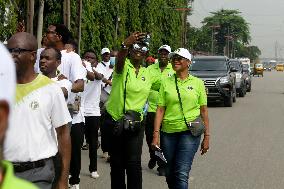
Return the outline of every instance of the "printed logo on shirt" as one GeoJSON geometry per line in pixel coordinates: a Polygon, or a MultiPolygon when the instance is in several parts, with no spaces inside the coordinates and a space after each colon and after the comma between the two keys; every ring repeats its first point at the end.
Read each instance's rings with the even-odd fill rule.
{"type": "Polygon", "coordinates": [[[187,90],[193,90],[193,87],[191,86],[186,87],[189,89],[187,90]]]}
{"type": "Polygon", "coordinates": [[[173,74],[172,73],[168,73],[168,77],[171,77],[173,74]]]}
{"type": "Polygon", "coordinates": [[[141,81],[145,81],[145,77],[143,75],[141,79],[143,80],[141,81]]]}
{"type": "Polygon", "coordinates": [[[38,107],[39,109],[39,103],[36,101],[32,101],[30,104],[31,109],[36,110],[38,107]]]}

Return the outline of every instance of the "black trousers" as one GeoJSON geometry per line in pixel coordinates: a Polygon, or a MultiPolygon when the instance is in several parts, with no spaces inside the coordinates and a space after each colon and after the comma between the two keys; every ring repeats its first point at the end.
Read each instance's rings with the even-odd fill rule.
{"type": "Polygon", "coordinates": [[[152,159],[156,160],[158,165],[160,169],[165,168],[165,163],[158,158],[155,154],[155,152],[156,151],[152,150],[151,145],[153,138],[154,126],[154,122],[156,114],[155,112],[148,112],[146,117],[145,128],[146,141],[149,149],[150,159],[152,159]]]}
{"type": "Polygon", "coordinates": [[[82,122],[83,123],[72,124],[71,129],[71,155],[70,170],[70,174],[71,176],[69,180],[69,183],[73,185],[75,184],[79,184],[80,180],[79,175],[80,175],[81,167],[81,147],[83,143],[84,139],[84,123],[82,122]]]}
{"type": "MultiPolygon", "coordinates": [[[[116,136],[112,135],[110,142],[110,151],[111,181],[111,189],[142,189],[142,174],[141,161],[142,149],[144,133],[144,128],[142,125],[140,131],[136,134],[130,134],[123,131],[120,136],[116,136]],[[127,188],[125,182],[125,170],[127,175],[127,188]]],[[[106,115],[106,119],[109,119],[107,126],[111,129],[115,123],[115,122],[110,115],[106,115]]]]}
{"type": "Polygon", "coordinates": [[[154,150],[151,149],[151,144],[153,139],[154,123],[155,115],[157,115],[153,112],[148,112],[146,118],[145,129],[146,141],[149,149],[150,159],[155,159],[155,160],[157,159],[154,153],[154,150]]]}
{"type": "Polygon", "coordinates": [[[101,136],[101,148],[103,152],[109,152],[110,146],[110,142],[111,132],[110,127],[106,126],[112,124],[112,121],[108,119],[106,119],[106,114],[107,116],[106,110],[101,116],[101,122],[100,126],[101,136]]]}
{"type": "Polygon", "coordinates": [[[97,155],[98,137],[98,131],[100,123],[100,116],[89,116],[85,117],[85,127],[86,131],[85,133],[89,143],[89,160],[90,158],[89,171],[92,172],[97,171],[97,155]]]}

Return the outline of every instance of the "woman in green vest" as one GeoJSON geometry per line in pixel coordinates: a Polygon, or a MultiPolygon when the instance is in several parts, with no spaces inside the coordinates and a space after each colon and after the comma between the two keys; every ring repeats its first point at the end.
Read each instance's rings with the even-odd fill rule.
{"type": "Polygon", "coordinates": [[[107,112],[105,126],[109,127],[113,132],[110,142],[110,155],[111,177],[111,189],[142,189],[142,180],[141,159],[144,127],[141,123],[143,116],[143,109],[149,94],[151,88],[159,88],[159,82],[156,78],[151,76],[148,70],[141,66],[148,52],[149,39],[145,33],[135,32],[126,38],[118,54],[113,75],[112,86],[112,90],[109,97],[106,108],[107,112]],[[127,188],[125,181],[125,170],[127,175],[127,188]]]}
{"type": "Polygon", "coordinates": [[[172,66],[176,74],[163,80],[162,81],[159,93],[158,107],[156,111],[156,116],[154,126],[153,140],[152,144],[153,148],[159,149],[159,136],[160,138],[161,148],[167,162],[166,169],[166,179],[169,189],[188,189],[188,182],[189,174],[193,160],[199,146],[202,133],[203,135],[203,140],[201,146],[201,155],[205,154],[209,148],[209,123],[207,105],[207,98],[203,81],[189,74],[189,67],[191,63],[191,55],[187,49],[179,48],[175,52],[168,54],[172,62],[172,66]],[[195,130],[192,128],[200,128],[199,130],[195,130]]]}

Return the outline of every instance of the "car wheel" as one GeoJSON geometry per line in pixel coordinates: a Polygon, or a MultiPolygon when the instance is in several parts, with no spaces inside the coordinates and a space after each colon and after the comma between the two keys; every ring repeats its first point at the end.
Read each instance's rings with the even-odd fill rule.
{"type": "Polygon", "coordinates": [[[229,97],[225,97],[224,102],[224,106],[227,107],[232,107],[233,103],[233,95],[231,91],[231,95],[229,97]]]}

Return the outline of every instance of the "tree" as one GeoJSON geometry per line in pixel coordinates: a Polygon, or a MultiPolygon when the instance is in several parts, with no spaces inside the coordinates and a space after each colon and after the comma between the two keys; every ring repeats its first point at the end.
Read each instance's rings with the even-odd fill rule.
{"type": "Polygon", "coordinates": [[[43,28],[43,22],[44,6],[44,0],[40,0],[39,3],[38,20],[37,31],[37,35],[38,47],[41,47],[41,43],[43,28]]]}
{"type": "Polygon", "coordinates": [[[0,22],[2,26],[0,28],[0,41],[4,41],[8,39],[16,30],[17,26],[17,19],[18,15],[16,13],[16,8],[15,4],[11,4],[9,0],[0,0],[0,22]]]}
{"type": "Polygon", "coordinates": [[[251,39],[249,29],[249,25],[242,16],[240,16],[241,11],[240,13],[238,10],[230,10],[220,9],[222,10],[216,12],[212,12],[213,16],[206,17],[202,22],[202,23],[206,25],[204,27],[210,28],[211,26],[216,25],[220,26],[220,27],[216,29],[217,35],[216,33],[217,53],[219,54],[223,54],[224,52],[225,47],[229,48],[227,44],[230,37],[244,45],[247,45],[251,39]]]}

